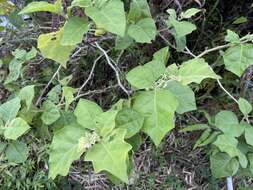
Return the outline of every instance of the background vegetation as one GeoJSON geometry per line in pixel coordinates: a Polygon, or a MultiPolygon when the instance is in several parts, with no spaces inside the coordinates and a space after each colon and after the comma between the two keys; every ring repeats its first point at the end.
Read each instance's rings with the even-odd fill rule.
{"type": "MultiPolygon", "coordinates": [[[[82,97],[96,102],[103,110],[107,110],[120,99],[128,97],[119,85],[117,76],[114,70],[109,66],[105,58],[98,58],[102,53],[94,46],[95,42],[99,43],[106,51],[110,52],[110,56],[116,63],[124,87],[130,92],[131,87],[125,79],[125,74],[138,65],[148,62],[155,52],[166,46],[170,46],[170,53],[169,64],[180,63],[191,58],[191,54],[198,55],[204,51],[224,44],[224,39],[227,34],[227,29],[234,31],[242,37],[253,31],[253,9],[251,0],[148,0],[150,11],[155,22],[158,32],[152,43],[137,43],[123,50],[114,50],[116,36],[109,33],[95,36],[93,31],[89,32],[73,52],[66,69],[59,69],[59,65],[50,60],[43,57],[41,53],[36,54],[31,47],[37,47],[37,39],[40,34],[56,31],[64,25],[65,17],[45,12],[39,12],[26,16],[17,14],[20,10],[32,1],[28,0],[18,1],[13,0],[4,14],[1,13],[0,42],[0,105],[9,100],[23,87],[34,84],[36,88],[33,102],[36,106],[41,108],[44,101],[48,98],[62,103],[61,94],[60,86],[66,84],[74,89],[78,89],[82,97]],[[187,36],[187,47],[181,51],[177,51],[173,35],[164,25],[168,17],[167,9],[174,9],[178,15],[191,8],[196,8],[201,11],[189,20],[196,25],[196,30],[187,36]],[[27,58],[18,78],[15,82],[6,83],[10,70],[9,65],[12,60],[16,58],[21,54],[26,54],[27,58]],[[25,51],[13,53],[17,49],[25,51]]],[[[194,145],[201,135],[199,131],[189,133],[178,132],[187,125],[198,123],[208,123],[204,112],[214,115],[221,110],[232,110],[241,117],[236,103],[211,79],[207,79],[198,84],[190,84],[195,94],[198,110],[188,112],[183,115],[176,115],[176,127],[165,137],[157,149],[150,139],[142,133],[142,142],[137,152],[133,155],[134,163],[134,175],[131,175],[129,184],[113,184],[104,173],[94,173],[91,163],[85,162],[81,159],[74,162],[71,167],[69,174],[65,177],[58,176],[55,180],[48,178],[48,161],[50,145],[53,137],[53,129],[62,124],[55,122],[54,127],[38,124],[39,128],[34,127],[31,132],[21,138],[28,146],[29,155],[25,162],[18,164],[9,161],[3,153],[4,147],[0,147],[0,189],[118,189],[165,189],[181,190],[186,189],[225,189],[225,180],[213,177],[210,168],[210,150],[204,146],[193,150],[194,145]]],[[[223,86],[237,98],[243,97],[253,104],[252,77],[252,66],[248,68],[240,78],[225,69],[220,54],[224,53],[222,48],[205,55],[206,59],[216,73],[223,76],[223,86]]],[[[237,189],[249,189],[253,186],[252,178],[236,176],[234,182],[237,189]]],[[[71,4],[71,0],[62,0],[65,10],[71,4]]],[[[80,17],[84,14],[78,7],[73,14],[80,17]]],[[[130,1],[124,0],[125,8],[129,9],[130,1]]],[[[0,136],[0,146],[5,142],[4,137],[0,136]]],[[[71,108],[76,107],[77,99],[71,104],[71,108]]],[[[28,120],[32,113],[22,115],[28,120]]],[[[32,120],[36,125],[40,120],[32,120]]],[[[5,0],[0,0],[1,4],[5,0]]],[[[250,123],[252,118],[249,116],[250,123]]]]}

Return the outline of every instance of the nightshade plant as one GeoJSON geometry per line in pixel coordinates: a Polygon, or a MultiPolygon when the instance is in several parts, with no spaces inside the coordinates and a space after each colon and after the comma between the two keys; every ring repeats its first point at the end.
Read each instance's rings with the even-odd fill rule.
{"type": "MultiPolygon", "coordinates": [[[[216,74],[203,57],[210,52],[226,49],[222,54],[225,68],[239,77],[243,74],[247,67],[253,64],[253,54],[252,35],[247,35],[241,38],[235,33],[229,30],[225,39],[227,44],[207,50],[196,56],[186,48],[186,36],[196,30],[196,26],[189,19],[202,10],[192,8],[178,15],[175,10],[169,9],[166,23],[174,38],[177,50],[188,53],[192,58],[182,63],[176,63],[168,65],[170,54],[169,46],[158,50],[148,62],[132,69],[126,74],[126,78],[133,90],[128,90],[122,85],[120,76],[114,62],[97,41],[93,45],[106,59],[107,63],[115,72],[119,87],[126,93],[129,98],[120,100],[108,110],[104,110],[97,104],[80,96],[81,89],[74,89],[68,85],[68,78],[63,79],[60,84],[54,87],[42,101],[43,92],[35,102],[35,86],[31,85],[23,88],[0,106],[0,133],[6,141],[0,143],[0,152],[4,152],[9,162],[22,163],[28,158],[28,145],[18,140],[21,136],[26,135],[32,128],[36,129],[40,126],[52,126],[57,124],[50,147],[49,158],[49,177],[53,179],[59,175],[64,176],[68,175],[72,162],[81,158],[92,163],[95,172],[105,171],[119,180],[128,183],[132,170],[133,141],[140,138],[140,133],[143,132],[150,137],[155,145],[159,146],[164,137],[175,127],[175,114],[182,114],[197,109],[194,94],[191,88],[192,83],[199,84],[205,79],[217,80],[220,87],[231,97],[235,100],[244,116],[240,122],[235,114],[229,111],[221,111],[215,117],[214,122],[211,117],[208,124],[196,124],[182,130],[184,131],[205,130],[194,147],[212,144],[211,165],[212,172],[215,177],[224,177],[234,175],[239,171],[246,169],[249,173],[253,173],[253,144],[252,140],[253,128],[248,121],[248,115],[252,110],[251,106],[247,100],[242,98],[237,100],[223,87],[220,81],[222,77],[216,74]],[[70,109],[70,105],[78,100],[75,110],[70,109]],[[55,97],[57,93],[62,95],[64,103],[55,97]]],[[[58,31],[39,35],[37,43],[37,48],[44,57],[60,64],[57,73],[62,68],[68,68],[67,63],[73,52],[89,31],[94,31],[94,36],[102,36],[106,33],[110,33],[116,36],[115,45],[115,50],[123,50],[135,43],[151,43],[159,32],[152,17],[146,0],[133,0],[128,11],[124,10],[124,3],[120,0],[73,0],[65,14],[61,0],[57,0],[54,4],[46,2],[32,2],[22,10],[19,14],[28,14],[41,11],[45,11],[60,15],[66,19],[65,24],[58,31]],[[84,11],[85,16],[79,17],[72,14],[76,6],[84,11]]],[[[13,54],[14,58],[9,65],[9,74],[4,83],[6,87],[13,88],[14,82],[19,79],[21,67],[29,60],[34,58],[38,52],[34,47],[29,53],[18,48],[13,54]]]]}

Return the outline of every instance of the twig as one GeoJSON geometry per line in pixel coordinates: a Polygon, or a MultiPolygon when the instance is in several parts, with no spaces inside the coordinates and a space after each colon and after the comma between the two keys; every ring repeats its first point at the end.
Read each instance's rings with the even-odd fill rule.
{"type": "Polygon", "coordinates": [[[220,82],[218,78],[217,81],[221,89],[230,97],[232,98],[230,99],[233,99],[238,105],[238,100],[231,95],[223,86],[220,82]]]}
{"type": "Polygon", "coordinates": [[[106,59],[108,64],[114,71],[116,75],[117,81],[120,88],[129,96],[130,96],[130,94],[127,89],[123,86],[121,82],[119,73],[117,69],[113,64],[111,61],[111,60],[106,51],[101,47],[99,45],[96,41],[95,43],[96,47],[103,53],[106,59]]]}
{"type": "MultiPolygon", "coordinates": [[[[38,99],[37,100],[35,105],[38,106],[43,96],[48,88],[51,84],[58,74],[60,70],[62,67],[60,64],[56,71],[53,75],[50,80],[44,88],[41,93],[38,99]]],[[[79,48],[76,52],[72,54],[71,58],[75,57],[75,56],[83,49],[79,47],[79,48]]]]}
{"type": "Polygon", "coordinates": [[[107,90],[115,88],[119,86],[118,84],[116,85],[107,87],[107,88],[96,90],[85,92],[87,93],[80,94],[74,98],[74,102],[75,101],[82,97],[92,94],[97,94],[106,92],[107,90]]]}
{"type": "Polygon", "coordinates": [[[233,46],[230,44],[226,44],[224,45],[218,46],[211,49],[208,49],[203,52],[197,56],[195,57],[198,58],[203,57],[205,55],[211,52],[223,49],[233,46]]]}
{"type": "Polygon", "coordinates": [[[86,80],[79,89],[77,95],[78,96],[79,96],[84,87],[85,87],[90,80],[93,74],[97,63],[104,55],[100,55],[94,62],[91,70],[87,79],[86,80]]]}
{"type": "Polygon", "coordinates": [[[35,105],[38,106],[43,96],[47,89],[55,78],[60,70],[62,66],[60,65],[56,71],[53,75],[50,80],[44,88],[41,93],[38,99],[37,100],[35,105]]]}

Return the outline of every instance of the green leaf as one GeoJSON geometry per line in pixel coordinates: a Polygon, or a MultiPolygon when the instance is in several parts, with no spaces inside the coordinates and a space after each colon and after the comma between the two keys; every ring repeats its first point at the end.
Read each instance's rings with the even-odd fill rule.
{"type": "Polygon", "coordinates": [[[1,105],[0,106],[0,119],[1,119],[5,122],[7,122],[13,120],[16,116],[18,112],[21,107],[20,103],[20,99],[18,97],[13,99],[12,99],[1,105]]]}
{"type": "Polygon", "coordinates": [[[215,126],[221,130],[224,133],[228,135],[233,137],[237,137],[241,136],[245,129],[246,125],[242,123],[243,124],[239,124],[237,117],[233,112],[229,111],[220,111],[215,117],[215,126]]]}
{"type": "Polygon", "coordinates": [[[97,124],[96,122],[99,115],[103,113],[102,109],[94,102],[88,100],[82,99],[80,99],[74,112],[75,115],[77,119],[77,122],[84,127],[92,130],[97,128],[97,124]]]}
{"type": "Polygon", "coordinates": [[[43,105],[42,110],[43,108],[43,115],[42,113],[41,118],[44,124],[49,125],[53,124],[58,119],[60,118],[60,112],[58,107],[52,102],[48,100],[44,102],[43,105]]]}
{"type": "Polygon", "coordinates": [[[248,20],[246,17],[242,16],[238,18],[235,19],[237,20],[233,20],[235,21],[231,24],[242,24],[247,22],[248,20]]]}
{"type": "Polygon", "coordinates": [[[226,50],[223,56],[225,66],[227,70],[233,73],[239,77],[241,77],[244,72],[249,66],[253,64],[253,44],[241,44],[230,48],[226,50]]]}
{"type": "Polygon", "coordinates": [[[59,31],[46,34],[41,34],[38,39],[38,47],[45,58],[51,59],[59,63],[64,67],[66,67],[66,62],[68,61],[69,57],[74,49],[75,49],[75,46],[65,46],[61,45],[61,42],[64,31],[65,30],[61,29],[59,31]]]}
{"type": "Polygon", "coordinates": [[[87,7],[85,10],[86,15],[88,16],[94,21],[98,28],[102,28],[110,32],[118,35],[122,37],[125,35],[126,23],[126,19],[123,2],[119,0],[111,0],[106,2],[100,7],[95,7],[97,6],[91,7],[87,7]]]}
{"type": "Polygon", "coordinates": [[[173,26],[175,30],[175,35],[178,39],[179,38],[183,37],[191,33],[195,30],[196,30],[196,26],[193,24],[189,22],[185,21],[178,21],[175,19],[171,19],[173,18],[169,19],[169,23],[168,24],[173,26]]]}
{"type": "Polygon", "coordinates": [[[245,129],[245,139],[247,143],[248,144],[252,146],[253,146],[253,127],[250,125],[248,125],[245,129]]]}
{"type": "Polygon", "coordinates": [[[238,155],[238,151],[237,147],[238,143],[237,139],[236,139],[233,137],[229,136],[225,134],[223,135],[218,136],[217,140],[212,144],[216,145],[220,150],[220,151],[225,152],[231,157],[236,157],[238,155]]]}
{"type": "Polygon", "coordinates": [[[220,132],[215,131],[213,132],[208,136],[209,137],[204,140],[199,144],[198,143],[198,147],[202,147],[212,143],[216,140],[217,136],[220,135],[220,132]]]}
{"type": "Polygon", "coordinates": [[[96,131],[100,136],[104,137],[110,134],[115,127],[116,125],[115,121],[118,110],[115,110],[111,109],[107,111],[102,113],[98,116],[96,121],[97,123],[97,127],[96,131]]]}
{"type": "Polygon", "coordinates": [[[58,104],[60,102],[60,98],[62,91],[61,85],[60,84],[55,86],[49,91],[49,93],[47,95],[47,100],[48,100],[54,103],[54,104],[58,104]]]}
{"type": "Polygon", "coordinates": [[[25,60],[28,61],[36,57],[38,52],[36,49],[37,48],[32,47],[32,49],[28,52],[26,53],[25,60]]]}
{"type": "Polygon", "coordinates": [[[71,124],[73,125],[68,125],[58,130],[54,133],[54,135],[52,143],[50,147],[49,164],[49,177],[53,179],[58,175],[66,176],[68,173],[72,162],[80,158],[80,157],[83,153],[85,151],[85,147],[80,145],[82,145],[81,137],[85,137],[85,129],[80,126],[76,124],[71,124]]]}
{"type": "Polygon", "coordinates": [[[151,18],[151,14],[150,11],[149,6],[146,0],[132,0],[130,5],[130,9],[127,17],[129,22],[131,23],[134,22],[134,23],[138,21],[143,18],[151,18]]]}
{"type": "Polygon", "coordinates": [[[116,38],[115,45],[115,49],[118,50],[122,50],[126,49],[131,45],[132,45],[134,41],[133,38],[129,37],[131,36],[126,35],[123,37],[117,36],[116,38]]]}
{"type": "Polygon", "coordinates": [[[219,135],[216,140],[213,144],[219,148],[221,152],[226,152],[229,156],[233,158],[234,157],[238,157],[239,159],[239,161],[242,167],[245,168],[247,167],[247,161],[248,163],[246,156],[237,148],[238,142],[238,140],[231,136],[225,134],[223,135],[219,135]]]}
{"type": "Polygon", "coordinates": [[[76,6],[84,8],[92,6],[92,4],[91,0],[73,0],[71,4],[71,5],[70,9],[71,8],[76,6]]]}
{"type": "Polygon", "coordinates": [[[81,43],[83,38],[84,34],[88,32],[89,28],[89,24],[87,20],[83,18],[77,17],[71,17],[65,24],[64,26],[63,33],[61,40],[61,42],[60,42],[62,46],[73,46],[78,44],[81,43]]]}
{"type": "Polygon", "coordinates": [[[186,112],[192,111],[197,109],[196,106],[196,102],[194,93],[190,87],[189,86],[185,86],[180,83],[176,81],[172,81],[167,84],[166,89],[170,90],[171,93],[175,96],[179,103],[179,105],[176,111],[178,112],[176,113],[182,114],[186,112]]]}
{"type": "Polygon", "coordinates": [[[170,130],[174,128],[174,114],[178,106],[178,101],[170,91],[163,89],[156,89],[153,91],[146,91],[138,93],[134,98],[133,107],[133,109],[142,114],[145,118],[143,127],[143,131],[151,137],[151,138],[157,147],[158,146],[164,137],[170,130]]]}
{"type": "Polygon", "coordinates": [[[18,49],[15,49],[12,53],[12,54],[16,59],[21,60],[25,60],[26,54],[27,54],[26,50],[17,48],[18,49]]]}
{"type": "Polygon", "coordinates": [[[160,62],[162,62],[165,66],[167,63],[170,55],[169,50],[169,49],[168,47],[165,47],[159,50],[153,54],[153,60],[160,62]]]}
{"type": "Polygon", "coordinates": [[[218,128],[223,125],[227,125],[238,124],[239,122],[237,117],[233,112],[229,111],[220,111],[217,115],[216,113],[215,120],[215,124],[218,128]]]}
{"type": "Polygon", "coordinates": [[[241,112],[245,115],[248,115],[252,110],[252,106],[247,100],[243,98],[239,98],[238,103],[239,108],[241,112]]]}
{"type": "Polygon", "coordinates": [[[34,85],[29,85],[27,86],[26,86],[20,90],[19,96],[20,100],[24,100],[26,102],[27,110],[29,110],[29,109],[32,104],[33,99],[35,95],[34,89],[34,85]]]}
{"type": "Polygon", "coordinates": [[[237,172],[239,168],[239,163],[236,158],[231,158],[228,154],[224,153],[218,153],[214,155],[211,155],[210,159],[212,175],[216,178],[221,178],[235,175],[237,172]]]}
{"type": "Polygon", "coordinates": [[[187,10],[186,11],[181,13],[180,16],[182,19],[188,19],[200,12],[202,10],[195,8],[191,8],[187,10]]]}
{"type": "Polygon", "coordinates": [[[166,69],[163,63],[154,60],[150,62],[149,62],[142,66],[138,66],[133,69],[129,72],[127,74],[126,78],[129,83],[134,87],[138,89],[150,88],[159,77],[164,73],[166,69]]]}
{"type": "Polygon", "coordinates": [[[6,154],[6,156],[9,162],[20,163],[21,163],[25,162],[28,156],[28,152],[29,152],[27,145],[25,143],[17,141],[13,141],[15,142],[10,143],[7,148],[5,152],[6,154]]]}
{"type": "Polygon", "coordinates": [[[21,71],[22,66],[25,61],[21,59],[17,59],[15,58],[10,62],[9,67],[9,73],[5,81],[5,84],[8,84],[15,81],[19,78],[21,71]]]}
{"type": "Polygon", "coordinates": [[[198,147],[207,140],[211,133],[211,129],[209,128],[207,128],[201,135],[196,142],[193,148],[194,149],[196,149],[198,147]]]}
{"type": "Polygon", "coordinates": [[[36,12],[44,11],[58,14],[62,14],[63,13],[63,9],[61,3],[62,3],[61,0],[58,0],[53,4],[43,1],[37,2],[33,2],[29,4],[23,9],[18,13],[21,14],[26,14],[36,12]]]}
{"type": "Polygon", "coordinates": [[[250,172],[253,173],[253,153],[249,153],[251,154],[247,154],[249,155],[247,156],[250,164],[249,167],[250,172]]]}
{"type": "Polygon", "coordinates": [[[2,154],[5,149],[7,145],[7,143],[0,142],[0,156],[2,154]]]}
{"type": "Polygon", "coordinates": [[[129,138],[133,136],[138,133],[141,128],[142,128],[144,122],[144,118],[141,114],[131,109],[128,108],[121,110],[117,115],[115,120],[117,128],[121,128],[126,129],[127,131],[125,138],[129,138]]]}
{"type": "Polygon", "coordinates": [[[180,82],[184,85],[190,84],[190,83],[194,82],[198,84],[201,83],[202,80],[208,78],[219,79],[220,77],[214,73],[214,72],[212,69],[204,59],[200,58],[196,58],[185,62],[180,66],[179,73],[180,82]]]}
{"type": "Polygon", "coordinates": [[[30,129],[30,127],[27,123],[26,121],[21,118],[16,118],[10,122],[7,126],[4,132],[4,137],[7,139],[16,140],[30,129]]]}
{"type": "Polygon", "coordinates": [[[65,86],[65,87],[62,88],[63,93],[62,91],[63,96],[65,99],[65,111],[66,111],[68,110],[70,105],[74,100],[74,94],[77,90],[73,88],[65,86]]]}
{"type": "Polygon", "coordinates": [[[225,40],[226,42],[235,43],[240,43],[240,38],[238,34],[230,30],[227,30],[227,35],[225,36],[225,40]]]}
{"type": "Polygon", "coordinates": [[[145,18],[143,19],[142,19],[136,23],[130,25],[127,31],[127,34],[131,37],[137,42],[142,43],[151,43],[152,40],[154,40],[157,32],[154,20],[151,18],[145,18]]]}
{"type": "Polygon", "coordinates": [[[182,132],[190,132],[200,130],[204,130],[209,128],[210,127],[206,124],[193,124],[195,125],[191,125],[184,128],[179,131],[182,132]]]}
{"type": "Polygon", "coordinates": [[[110,137],[103,140],[99,143],[94,145],[91,149],[89,149],[85,157],[85,161],[92,161],[95,172],[99,172],[104,170],[110,173],[126,183],[128,183],[127,166],[128,153],[131,149],[133,147],[124,141],[124,140],[126,133],[126,131],[122,129],[118,129],[114,131],[110,137]]]}

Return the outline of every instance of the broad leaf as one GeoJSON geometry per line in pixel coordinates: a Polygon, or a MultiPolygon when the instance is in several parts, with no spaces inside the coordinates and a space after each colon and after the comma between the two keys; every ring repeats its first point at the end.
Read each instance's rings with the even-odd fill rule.
{"type": "Polygon", "coordinates": [[[136,42],[145,43],[150,43],[153,39],[154,41],[157,32],[154,20],[151,18],[145,18],[143,19],[142,19],[136,23],[129,26],[128,31],[127,29],[127,34],[134,39],[135,39],[136,42]]]}
{"type": "Polygon", "coordinates": [[[76,91],[76,89],[69,87],[66,86],[62,88],[62,93],[65,100],[65,111],[67,111],[70,105],[74,100],[74,94],[76,91]]]}
{"type": "Polygon", "coordinates": [[[34,89],[34,85],[29,85],[27,86],[26,86],[20,90],[19,97],[20,99],[25,101],[27,108],[28,111],[31,105],[35,94],[34,89]]]}
{"type": "Polygon", "coordinates": [[[82,41],[84,34],[88,32],[89,28],[89,24],[87,20],[79,17],[71,17],[65,24],[64,26],[62,38],[60,43],[64,46],[69,46],[76,45],[82,42],[82,41]]]}
{"type": "Polygon", "coordinates": [[[190,87],[189,86],[185,86],[180,83],[176,81],[172,81],[167,84],[166,88],[170,90],[170,91],[177,99],[179,103],[179,105],[176,111],[178,112],[176,113],[182,114],[186,112],[192,111],[197,109],[196,106],[196,102],[194,93],[190,87]]]}
{"type": "Polygon", "coordinates": [[[202,10],[195,8],[191,8],[187,10],[186,11],[181,13],[180,16],[182,19],[186,19],[190,18],[200,12],[202,10]]]}
{"type": "Polygon", "coordinates": [[[25,60],[28,61],[36,57],[38,52],[36,48],[32,47],[32,49],[28,52],[26,53],[25,60]]]}
{"type": "Polygon", "coordinates": [[[87,7],[85,10],[86,15],[90,17],[95,23],[97,26],[97,28],[102,28],[110,32],[118,35],[122,37],[125,35],[126,23],[126,19],[123,2],[119,0],[111,0],[106,2],[100,7],[96,6],[96,5],[92,7],[87,7]]]}
{"type": "Polygon", "coordinates": [[[6,127],[5,131],[4,132],[4,137],[7,139],[16,140],[30,129],[30,127],[27,123],[26,121],[21,118],[16,118],[10,122],[6,127]]]}
{"type": "Polygon", "coordinates": [[[96,132],[101,136],[104,137],[110,134],[115,127],[116,125],[115,121],[118,110],[115,110],[111,109],[107,111],[100,114],[99,117],[96,118],[97,126],[96,132]]]}
{"type": "Polygon", "coordinates": [[[211,155],[210,159],[212,175],[217,178],[221,178],[235,175],[239,168],[239,163],[236,158],[231,158],[228,154],[224,153],[218,153],[214,155],[211,155]]]}
{"type": "Polygon", "coordinates": [[[42,110],[43,108],[43,115],[42,113],[41,118],[44,124],[49,125],[53,124],[58,119],[60,118],[60,112],[58,107],[52,102],[47,100],[47,102],[46,100],[43,104],[42,110]]]}
{"type": "Polygon", "coordinates": [[[242,77],[241,76],[248,67],[253,64],[253,45],[251,44],[241,44],[233,47],[231,47],[227,50],[226,51],[223,56],[224,62],[226,69],[237,75],[238,77],[242,77]]]}
{"type": "Polygon", "coordinates": [[[198,139],[194,145],[193,149],[194,149],[201,146],[201,144],[205,142],[209,137],[211,133],[211,129],[209,128],[207,128],[201,135],[198,139]]]}
{"type": "Polygon", "coordinates": [[[149,62],[142,66],[138,66],[133,69],[129,72],[127,74],[126,78],[129,83],[134,87],[138,89],[150,88],[163,73],[165,73],[166,68],[165,67],[163,63],[154,60],[154,61],[149,62]]]}
{"type": "Polygon", "coordinates": [[[169,50],[169,48],[167,47],[165,47],[159,50],[153,54],[153,60],[155,60],[164,64],[165,66],[167,63],[170,55],[169,50]]]}
{"type": "Polygon", "coordinates": [[[5,152],[6,154],[6,156],[9,162],[20,163],[21,163],[25,162],[28,156],[28,152],[29,152],[27,145],[25,143],[17,141],[13,141],[15,142],[10,143],[7,148],[5,152]]]}
{"type": "Polygon", "coordinates": [[[134,22],[134,23],[138,21],[143,18],[151,18],[151,14],[150,11],[149,6],[146,0],[132,0],[130,5],[130,9],[127,17],[129,22],[131,23],[134,22]]]}
{"type": "Polygon", "coordinates": [[[18,112],[21,107],[20,103],[20,99],[18,97],[13,99],[12,99],[1,105],[0,106],[0,119],[1,119],[5,122],[7,122],[13,120],[16,116],[18,112]]]}
{"type": "Polygon", "coordinates": [[[221,130],[224,133],[230,136],[234,137],[238,137],[243,133],[246,126],[245,124],[239,124],[237,117],[233,112],[229,111],[220,111],[215,117],[215,126],[221,130]]]}
{"type": "Polygon", "coordinates": [[[237,148],[238,142],[238,140],[233,137],[223,134],[225,135],[219,135],[216,140],[213,144],[219,148],[221,152],[226,152],[229,156],[233,158],[234,157],[238,157],[240,163],[243,168],[246,168],[247,166],[247,161],[248,163],[246,156],[237,148]]]}
{"type": "Polygon", "coordinates": [[[96,124],[97,119],[103,112],[101,108],[94,102],[88,100],[82,99],[80,99],[74,112],[75,115],[77,119],[77,122],[82,126],[89,129],[96,129],[97,127],[97,122],[96,124]]]}
{"type": "Polygon", "coordinates": [[[252,146],[253,146],[253,127],[250,125],[248,125],[245,129],[245,139],[247,143],[248,144],[252,146]]]}
{"type": "Polygon", "coordinates": [[[49,176],[53,179],[58,175],[66,176],[68,173],[72,162],[80,158],[80,157],[83,153],[85,151],[85,147],[80,145],[82,145],[82,143],[81,138],[85,136],[85,129],[80,126],[76,124],[71,124],[73,125],[68,125],[58,130],[54,133],[54,135],[52,143],[50,147],[49,164],[49,176]]]}
{"type": "Polygon", "coordinates": [[[90,149],[88,151],[85,157],[85,161],[92,161],[95,172],[100,172],[104,170],[110,173],[115,176],[119,179],[127,183],[128,183],[127,166],[128,153],[131,149],[133,147],[124,141],[126,131],[122,129],[118,129],[114,131],[110,137],[103,140],[97,144],[96,144],[90,149]]]}
{"type": "Polygon", "coordinates": [[[115,123],[116,121],[116,127],[125,129],[127,130],[126,137],[124,138],[129,138],[133,136],[137,133],[139,132],[139,131],[142,127],[143,126],[144,118],[142,115],[137,112],[133,110],[128,108],[129,109],[124,109],[120,111],[119,112],[116,117],[115,123]]]}
{"type": "Polygon", "coordinates": [[[195,30],[196,30],[196,26],[193,24],[189,22],[185,21],[177,21],[176,19],[172,19],[172,18],[170,19],[168,24],[173,26],[175,30],[175,35],[178,39],[179,38],[183,37],[191,33],[195,30]]]}
{"type": "Polygon", "coordinates": [[[71,4],[71,5],[70,9],[71,8],[76,6],[84,8],[91,6],[92,6],[92,1],[90,0],[73,0],[71,4]]]}
{"type": "Polygon", "coordinates": [[[227,30],[227,35],[225,36],[225,40],[226,42],[235,43],[240,43],[240,39],[239,35],[234,32],[230,30],[227,30]]]}
{"type": "Polygon", "coordinates": [[[23,9],[21,10],[19,14],[26,14],[36,12],[44,11],[58,14],[62,14],[63,13],[63,9],[61,3],[63,2],[60,0],[58,0],[53,4],[43,1],[37,2],[33,2],[29,4],[23,9]]]}
{"type": "Polygon", "coordinates": [[[41,34],[38,39],[38,47],[45,58],[51,59],[59,63],[64,67],[66,67],[66,62],[67,62],[72,51],[74,50],[75,46],[65,46],[61,45],[61,42],[63,34],[63,29],[60,29],[59,31],[46,34],[41,34]]]}
{"type": "Polygon", "coordinates": [[[208,78],[219,79],[220,77],[214,73],[214,72],[212,69],[204,59],[200,58],[196,58],[185,62],[180,66],[179,73],[180,82],[184,85],[190,84],[190,83],[194,82],[199,84],[204,79],[208,78]]]}
{"type": "Polygon", "coordinates": [[[243,98],[239,98],[238,103],[239,108],[241,112],[245,115],[248,115],[252,110],[252,106],[247,100],[243,98]]]}
{"type": "Polygon", "coordinates": [[[143,127],[143,131],[149,135],[157,147],[159,145],[161,141],[164,137],[170,130],[174,128],[174,114],[178,106],[178,101],[170,91],[162,89],[156,89],[153,91],[147,91],[138,93],[134,98],[133,109],[142,114],[145,118],[143,127]]]}
{"type": "Polygon", "coordinates": [[[131,45],[132,45],[134,41],[133,38],[129,37],[131,36],[126,35],[123,37],[117,36],[115,43],[115,49],[118,50],[123,50],[127,48],[131,45]]]}
{"type": "Polygon", "coordinates": [[[19,78],[21,71],[22,66],[25,61],[22,59],[17,59],[15,58],[10,62],[9,67],[9,73],[5,81],[5,84],[8,84],[15,81],[19,78]]]}

